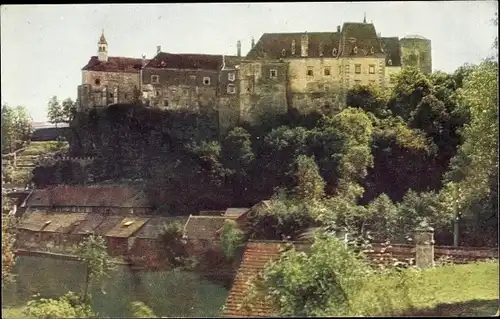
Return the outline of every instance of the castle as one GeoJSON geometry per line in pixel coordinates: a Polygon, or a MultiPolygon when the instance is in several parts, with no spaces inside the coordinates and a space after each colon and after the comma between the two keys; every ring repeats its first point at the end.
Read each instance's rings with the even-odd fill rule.
{"type": "Polygon", "coordinates": [[[163,52],[158,45],[156,55],[153,59],[116,57],[108,56],[108,44],[103,32],[98,43],[98,55],[91,57],[89,62],[82,69],[82,83],[78,88],[79,110],[119,103],[130,103],[141,101],[147,106],[168,109],[188,108],[195,109],[211,109],[217,112],[221,131],[244,121],[257,124],[265,114],[283,114],[293,109],[303,114],[313,110],[328,113],[334,112],[345,105],[345,92],[357,84],[391,87],[390,76],[405,66],[415,66],[428,75],[432,69],[431,41],[419,36],[411,36],[400,39],[396,37],[382,37],[376,31],[373,23],[366,23],[366,16],[363,22],[349,22],[337,27],[336,32],[265,33],[255,44],[253,38],[250,50],[245,57],[241,55],[241,41],[237,42],[237,54],[233,56],[198,54],[176,54],[163,52]]]}

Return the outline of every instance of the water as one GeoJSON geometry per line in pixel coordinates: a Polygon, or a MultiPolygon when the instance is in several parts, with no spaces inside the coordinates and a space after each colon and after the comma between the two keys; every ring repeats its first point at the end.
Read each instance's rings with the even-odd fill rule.
{"type": "MultiPolygon", "coordinates": [[[[151,308],[157,316],[175,317],[220,316],[222,307],[226,300],[229,291],[224,287],[202,278],[197,273],[181,271],[143,272],[133,274],[125,267],[118,267],[102,284],[91,289],[93,309],[102,317],[126,317],[130,316],[128,308],[132,301],[141,301],[151,308]]],[[[84,290],[85,267],[80,262],[60,260],[44,257],[21,256],[17,258],[15,271],[18,275],[15,284],[6,288],[2,295],[2,304],[9,306],[17,306],[25,304],[36,293],[40,293],[42,297],[56,298],[70,291],[80,293],[84,290]]]]}

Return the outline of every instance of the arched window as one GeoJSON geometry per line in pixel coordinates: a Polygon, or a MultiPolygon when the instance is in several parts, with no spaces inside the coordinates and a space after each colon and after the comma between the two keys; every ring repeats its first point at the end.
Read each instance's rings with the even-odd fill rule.
{"type": "Polygon", "coordinates": [[[283,57],[284,56],[286,55],[286,50],[284,49],[283,48],[281,53],[283,57]]]}
{"type": "Polygon", "coordinates": [[[357,54],[358,53],[358,49],[357,46],[354,46],[353,51],[354,54],[357,54]]]}

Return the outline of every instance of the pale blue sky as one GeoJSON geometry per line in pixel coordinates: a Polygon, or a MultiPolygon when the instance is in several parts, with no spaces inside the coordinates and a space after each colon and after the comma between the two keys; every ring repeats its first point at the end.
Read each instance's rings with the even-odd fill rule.
{"type": "Polygon", "coordinates": [[[492,53],[492,42],[498,31],[491,21],[499,7],[496,1],[465,1],[425,2],[269,3],[184,4],[40,5],[5,5],[1,7],[1,101],[12,106],[25,105],[36,122],[46,120],[46,105],[51,95],[57,95],[61,100],[68,97],[76,100],[77,88],[81,81],[81,69],[96,52],[101,29],[105,30],[111,56],[139,57],[145,53],[149,59],[155,54],[157,45],[161,45],[163,51],[178,53],[236,54],[236,42],[241,39],[243,55],[248,52],[252,35],[257,41],[264,32],[336,31],[336,26],[346,22],[362,21],[364,12],[383,36],[404,36],[410,34],[421,35],[432,40],[433,68],[449,72],[466,63],[477,63],[492,53]]]}

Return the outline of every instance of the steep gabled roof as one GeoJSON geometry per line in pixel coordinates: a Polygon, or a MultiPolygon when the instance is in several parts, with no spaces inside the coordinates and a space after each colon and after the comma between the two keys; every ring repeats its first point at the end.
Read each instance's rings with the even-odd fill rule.
{"type": "Polygon", "coordinates": [[[217,232],[224,224],[226,217],[222,216],[190,216],[185,226],[184,231],[184,235],[187,239],[191,239],[214,240],[217,236],[217,232]]]}
{"type": "Polygon", "coordinates": [[[322,47],[324,57],[333,57],[333,48],[339,49],[340,34],[335,32],[319,32],[303,33],[264,33],[256,44],[247,55],[246,58],[251,59],[266,58],[270,59],[289,58],[301,58],[301,40],[303,35],[307,34],[308,38],[308,57],[312,57],[315,58],[320,57],[320,47],[322,47]],[[295,54],[292,54],[292,44],[295,40],[295,54]],[[282,54],[284,49],[285,55],[282,54]]]}
{"type": "Polygon", "coordinates": [[[270,306],[263,302],[259,302],[252,306],[251,311],[241,307],[249,288],[251,278],[259,274],[264,268],[267,263],[272,260],[276,260],[280,257],[284,243],[279,242],[261,241],[256,242],[249,242],[246,246],[243,255],[242,261],[239,267],[227,299],[224,311],[222,317],[263,317],[276,315],[270,306]]]}
{"type": "Polygon", "coordinates": [[[68,186],[58,186],[56,187],[38,190],[33,191],[27,201],[26,205],[32,207],[120,207],[124,208],[129,207],[151,207],[143,191],[134,188],[126,187],[90,187],[68,186]]]}
{"type": "MultiPolygon", "coordinates": [[[[143,60],[140,58],[118,57],[108,57],[108,60],[105,62],[100,62],[97,56],[92,56],[89,61],[82,69],[83,70],[103,72],[112,72],[135,73],[139,73],[142,67],[143,60]]],[[[144,61],[147,63],[148,60],[144,61]]]]}
{"type": "Polygon", "coordinates": [[[342,30],[341,56],[363,57],[366,56],[380,56],[385,55],[382,51],[381,45],[375,29],[374,25],[370,23],[356,23],[351,22],[347,23],[344,23],[342,30]],[[355,47],[357,47],[357,53],[353,52],[355,47]]]}
{"type": "Polygon", "coordinates": [[[37,212],[33,212],[24,215],[21,220],[19,226],[18,224],[18,229],[24,229],[34,231],[51,232],[64,233],[68,233],[75,225],[79,221],[84,220],[87,214],[83,213],[55,213],[37,212]]]}
{"type": "Polygon", "coordinates": [[[162,52],[160,52],[151,60],[146,64],[144,68],[156,68],[163,69],[161,68],[182,69],[191,69],[210,70],[215,71],[219,70],[222,66],[222,55],[194,54],[177,54],[162,52]]]}

